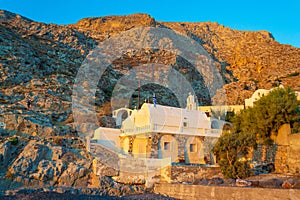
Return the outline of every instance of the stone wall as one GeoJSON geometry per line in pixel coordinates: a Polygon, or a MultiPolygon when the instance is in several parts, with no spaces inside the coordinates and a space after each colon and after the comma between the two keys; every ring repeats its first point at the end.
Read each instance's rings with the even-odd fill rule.
{"type": "Polygon", "coordinates": [[[188,136],[177,134],[179,135],[175,135],[175,137],[178,143],[178,150],[179,148],[178,154],[179,162],[182,162],[186,160],[185,149],[186,141],[187,141],[189,137],[188,136]]]}
{"type": "Polygon", "coordinates": [[[158,151],[159,139],[161,136],[161,134],[159,133],[155,134],[157,133],[152,133],[151,142],[151,152],[150,157],[153,158],[158,158],[158,151]]]}
{"type": "Polygon", "coordinates": [[[171,159],[169,158],[162,159],[144,158],[124,157],[117,160],[105,160],[105,165],[99,161],[104,159],[102,158],[95,158],[93,161],[93,170],[94,174],[98,175],[102,175],[114,177],[115,181],[122,183],[129,184],[144,184],[148,187],[152,187],[154,183],[192,183],[198,180],[203,179],[208,179],[216,176],[220,176],[221,173],[219,167],[213,166],[171,166],[171,159]]]}
{"type": "Polygon", "coordinates": [[[228,187],[216,186],[210,186],[175,184],[170,184],[164,183],[166,184],[155,184],[154,191],[155,193],[169,196],[178,199],[199,200],[197,199],[206,200],[222,200],[226,199],[235,200],[261,199],[268,200],[295,200],[300,199],[300,190],[290,189],[277,189],[255,188],[228,187]]]}
{"type": "Polygon", "coordinates": [[[164,158],[171,157],[173,162],[177,162],[191,164],[189,163],[198,164],[208,164],[206,163],[214,164],[214,160],[211,157],[211,149],[213,145],[217,139],[208,137],[190,136],[181,135],[163,134],[155,134],[152,136],[151,151],[150,157],[155,158],[164,158]],[[171,149],[164,149],[164,143],[169,141],[171,149]],[[191,152],[190,144],[194,144],[195,146],[194,152],[191,152]]]}
{"type": "Polygon", "coordinates": [[[130,184],[144,184],[148,187],[153,187],[154,183],[159,183],[170,182],[171,172],[171,167],[170,169],[171,162],[170,158],[163,159],[133,158],[120,158],[119,163],[120,170],[118,176],[113,178],[114,180],[121,183],[130,184]]]}
{"type": "Polygon", "coordinates": [[[272,135],[272,139],[274,140],[274,144],[269,146],[263,145],[258,145],[257,149],[250,152],[248,159],[255,163],[259,164],[264,163],[274,163],[275,167],[275,172],[280,173],[285,173],[300,174],[300,134],[291,134],[291,129],[289,125],[285,123],[279,130],[277,136],[272,135]]]}
{"type": "Polygon", "coordinates": [[[171,176],[170,178],[173,183],[176,183],[193,182],[198,179],[203,179],[210,178],[221,173],[219,167],[215,167],[211,166],[210,167],[202,166],[172,166],[171,169],[171,176]]]}
{"type": "Polygon", "coordinates": [[[275,171],[279,173],[292,173],[299,174],[300,172],[300,134],[291,134],[291,130],[289,125],[285,125],[280,128],[280,129],[276,138],[276,143],[278,144],[278,148],[276,153],[275,162],[275,171]]]}
{"type": "Polygon", "coordinates": [[[273,163],[275,162],[276,152],[277,154],[278,145],[276,144],[272,144],[274,145],[258,145],[256,150],[252,150],[248,156],[253,162],[260,163],[273,163]]]}
{"type": "Polygon", "coordinates": [[[180,135],[175,135],[175,137],[178,143],[178,160],[179,162],[183,162],[188,164],[192,163],[197,164],[206,164],[206,161],[209,156],[210,158],[211,149],[207,147],[210,141],[209,137],[190,136],[180,135]],[[195,146],[194,152],[191,152],[190,144],[194,144],[195,146]]]}

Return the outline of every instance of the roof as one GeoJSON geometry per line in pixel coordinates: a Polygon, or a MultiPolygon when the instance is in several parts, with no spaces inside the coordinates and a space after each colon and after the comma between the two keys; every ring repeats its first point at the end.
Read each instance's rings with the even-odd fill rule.
{"type": "Polygon", "coordinates": [[[205,113],[201,111],[197,110],[189,110],[182,108],[171,107],[167,106],[159,105],[154,106],[154,104],[144,103],[141,108],[141,109],[135,112],[131,115],[131,118],[137,117],[141,117],[145,118],[149,117],[149,122],[152,124],[172,126],[181,126],[184,122],[188,124],[188,127],[193,128],[210,128],[210,123],[205,113]]]}

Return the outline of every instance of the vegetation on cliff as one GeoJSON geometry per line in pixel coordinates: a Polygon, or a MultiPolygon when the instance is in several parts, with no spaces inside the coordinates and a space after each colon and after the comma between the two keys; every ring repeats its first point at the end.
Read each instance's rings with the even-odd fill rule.
{"type": "Polygon", "coordinates": [[[294,129],[298,129],[298,126],[300,118],[300,111],[295,93],[291,88],[282,89],[284,88],[279,88],[274,90],[256,102],[254,107],[250,107],[244,110],[233,118],[233,127],[231,131],[223,134],[218,141],[213,150],[219,160],[220,167],[225,177],[230,178],[240,177],[241,178],[250,176],[250,170],[249,161],[245,159],[251,150],[256,148],[257,144],[264,144],[268,145],[273,142],[271,138],[272,134],[276,135],[280,127],[284,124],[290,124],[294,129]]]}

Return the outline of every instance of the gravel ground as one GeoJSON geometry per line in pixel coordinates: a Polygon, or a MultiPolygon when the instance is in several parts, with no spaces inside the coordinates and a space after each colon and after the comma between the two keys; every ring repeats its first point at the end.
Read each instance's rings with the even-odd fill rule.
{"type": "Polygon", "coordinates": [[[119,197],[99,196],[95,195],[81,195],[63,194],[51,192],[38,192],[40,193],[22,194],[7,196],[0,196],[0,199],[7,200],[16,200],[14,199],[28,200],[70,200],[68,199],[77,200],[120,200],[118,199],[125,200],[174,200],[176,199],[156,194],[152,194],[150,193],[148,194],[132,195],[133,196],[119,197]]]}

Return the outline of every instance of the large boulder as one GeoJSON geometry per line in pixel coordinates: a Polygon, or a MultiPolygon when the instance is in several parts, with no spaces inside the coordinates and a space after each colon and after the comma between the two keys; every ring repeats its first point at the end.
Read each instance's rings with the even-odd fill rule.
{"type": "Polygon", "coordinates": [[[29,142],[29,143],[19,155],[17,158],[10,167],[9,171],[13,174],[18,174],[24,176],[28,176],[33,173],[34,173],[38,166],[41,160],[50,158],[50,153],[51,153],[50,149],[46,146],[45,145],[37,144],[34,140],[29,142]]]}
{"type": "Polygon", "coordinates": [[[88,181],[88,177],[90,170],[74,163],[70,163],[67,167],[67,168],[61,175],[58,180],[58,186],[75,186],[86,187],[88,184],[87,179],[88,181]]]}
{"type": "Polygon", "coordinates": [[[30,177],[44,182],[53,180],[54,182],[52,183],[56,182],[66,168],[66,166],[61,160],[53,161],[45,160],[41,160],[43,161],[40,161],[37,168],[37,172],[30,174],[30,177]]]}

